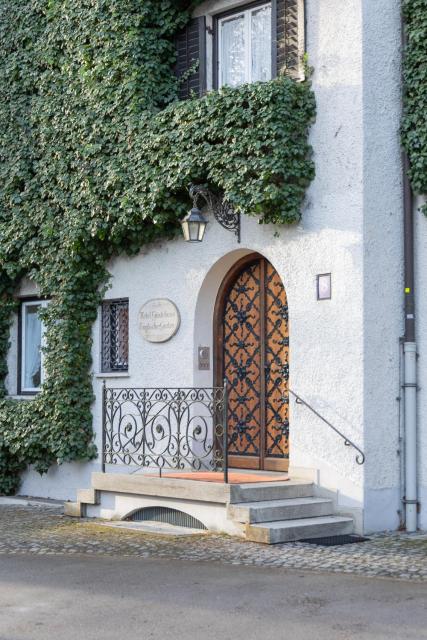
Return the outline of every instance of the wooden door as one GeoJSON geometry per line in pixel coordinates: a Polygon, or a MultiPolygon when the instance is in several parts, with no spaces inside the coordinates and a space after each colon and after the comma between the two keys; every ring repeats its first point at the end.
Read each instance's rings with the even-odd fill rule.
{"type": "Polygon", "coordinates": [[[286,294],[282,281],[272,265],[262,257],[256,254],[239,261],[224,280],[218,296],[215,313],[216,383],[220,384],[224,377],[227,381],[229,392],[228,415],[229,449],[229,466],[256,469],[283,470],[288,469],[289,447],[288,392],[289,358],[288,312],[286,294]]]}

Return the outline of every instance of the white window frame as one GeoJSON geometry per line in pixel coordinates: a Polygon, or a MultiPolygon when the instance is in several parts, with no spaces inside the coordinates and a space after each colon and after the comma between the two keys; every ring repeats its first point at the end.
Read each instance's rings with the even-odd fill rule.
{"type": "MultiPolygon", "coordinates": [[[[245,41],[247,44],[245,51],[245,79],[244,83],[252,83],[252,52],[251,15],[255,12],[268,7],[272,10],[272,2],[270,1],[258,5],[247,7],[238,8],[234,11],[217,19],[217,41],[216,45],[217,49],[216,53],[218,62],[217,81],[218,88],[225,86],[222,82],[222,25],[228,21],[243,16],[245,21],[244,30],[245,28],[245,41]]],[[[271,45],[273,35],[271,30],[270,35],[270,43],[271,45]]],[[[273,70],[271,71],[270,81],[273,76],[273,70]]]]}
{"type": "Polygon", "coordinates": [[[40,392],[44,379],[44,359],[43,348],[46,344],[44,327],[42,319],[41,321],[41,379],[39,387],[25,387],[25,366],[26,368],[25,355],[26,351],[25,349],[26,343],[25,316],[27,308],[33,306],[44,308],[48,306],[49,302],[50,301],[38,299],[33,299],[29,300],[23,300],[21,303],[20,316],[21,330],[20,353],[20,370],[19,374],[20,378],[20,392],[24,394],[35,394],[40,392]]]}

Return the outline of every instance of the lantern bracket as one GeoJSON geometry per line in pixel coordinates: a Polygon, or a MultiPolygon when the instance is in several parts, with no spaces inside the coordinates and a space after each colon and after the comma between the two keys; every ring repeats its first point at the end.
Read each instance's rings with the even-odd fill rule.
{"type": "Polygon", "coordinates": [[[240,213],[234,210],[230,203],[224,199],[222,195],[215,194],[204,185],[197,185],[191,184],[189,190],[190,197],[192,198],[194,207],[199,209],[198,204],[201,197],[212,212],[215,218],[220,225],[227,230],[234,232],[237,237],[237,242],[240,243],[241,239],[241,234],[240,213]]]}

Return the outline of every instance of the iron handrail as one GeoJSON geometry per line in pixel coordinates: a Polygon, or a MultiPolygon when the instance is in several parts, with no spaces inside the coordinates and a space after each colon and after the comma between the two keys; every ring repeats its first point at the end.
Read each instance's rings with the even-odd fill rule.
{"type": "Polygon", "coordinates": [[[353,442],[333,425],[306,401],[300,396],[296,393],[293,390],[289,389],[289,393],[295,398],[297,404],[301,404],[305,406],[344,440],[344,445],[353,447],[358,453],[355,458],[358,465],[364,464],[365,460],[365,455],[363,451],[353,442]]]}

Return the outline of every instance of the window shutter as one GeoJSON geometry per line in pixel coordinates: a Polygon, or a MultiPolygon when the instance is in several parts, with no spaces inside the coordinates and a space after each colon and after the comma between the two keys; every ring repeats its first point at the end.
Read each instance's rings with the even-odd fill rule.
{"type": "Polygon", "coordinates": [[[190,97],[192,93],[198,96],[202,96],[206,90],[206,22],[205,15],[197,18],[192,19],[183,30],[177,36],[175,41],[176,45],[177,57],[175,68],[175,74],[181,81],[178,95],[180,99],[186,99],[190,97]],[[190,71],[198,61],[198,66],[191,74],[190,71]]]}
{"type": "Polygon", "coordinates": [[[303,0],[273,0],[272,7],[272,35],[273,33],[272,44],[273,48],[272,53],[273,67],[274,75],[281,75],[286,74],[293,78],[302,80],[304,76],[304,72],[302,58],[304,51],[304,4],[303,0]]]}

